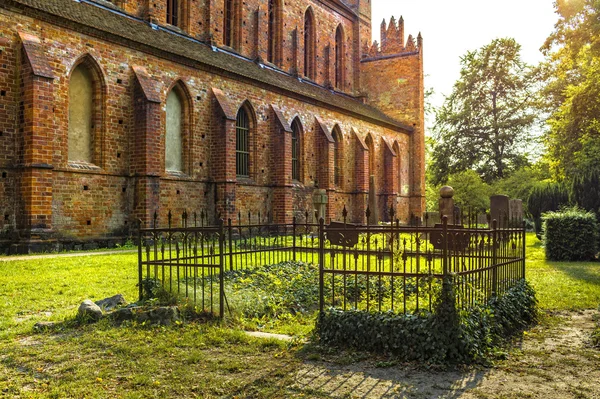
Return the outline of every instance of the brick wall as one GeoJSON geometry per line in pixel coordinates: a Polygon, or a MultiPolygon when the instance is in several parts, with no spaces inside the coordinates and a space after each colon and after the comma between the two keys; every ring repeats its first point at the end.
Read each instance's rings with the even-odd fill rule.
{"type": "MultiPolygon", "coordinates": [[[[416,133],[368,121],[350,113],[266,87],[248,79],[239,79],[218,70],[187,66],[113,42],[4,10],[0,15],[0,66],[8,72],[0,74],[0,89],[6,93],[0,99],[0,149],[0,173],[6,172],[6,178],[0,176],[0,226],[5,229],[21,213],[30,218],[19,225],[25,232],[35,220],[44,221],[55,237],[94,238],[122,234],[139,218],[148,226],[155,210],[160,212],[162,224],[166,223],[166,211],[172,210],[175,224],[183,211],[206,211],[212,221],[217,216],[235,219],[238,213],[257,212],[276,221],[290,221],[293,216],[303,220],[306,209],[312,209],[312,194],[316,180],[329,193],[328,219],[340,219],[345,205],[352,221],[363,221],[366,202],[364,141],[368,133],[374,136],[375,170],[367,172],[377,176],[379,194],[389,196],[380,202],[380,214],[396,201],[399,215],[406,222],[409,213],[420,213],[424,186],[421,181],[422,123],[419,101],[413,98],[423,87],[402,98],[402,115],[384,107],[385,94],[375,83],[395,77],[399,72],[410,74],[406,88],[419,84],[420,63],[409,57],[400,61],[361,63],[362,88],[373,92],[368,100],[416,128],[416,133]],[[95,64],[101,80],[98,96],[101,103],[101,118],[96,129],[98,157],[94,165],[79,165],[68,162],[68,93],[70,72],[84,58],[95,64]],[[16,132],[35,116],[19,117],[19,105],[32,94],[24,84],[22,94],[18,84],[28,74],[26,55],[22,55],[23,40],[14,29],[17,22],[20,30],[39,40],[41,51],[54,78],[43,81],[50,90],[42,101],[32,101],[34,107],[47,116],[40,134],[45,134],[48,152],[39,156],[47,161],[46,168],[35,172],[43,176],[35,177],[17,168],[29,152],[36,149],[36,142],[14,147],[16,132]],[[186,90],[185,173],[177,174],[167,173],[164,167],[165,105],[168,92],[177,83],[186,90]],[[235,115],[243,103],[253,118],[252,172],[249,180],[235,177],[235,115]],[[301,181],[291,181],[290,132],[284,128],[296,118],[301,124],[301,181]],[[336,186],[333,181],[333,156],[327,152],[332,147],[325,134],[336,129],[341,133],[343,182],[336,186]],[[398,173],[409,189],[400,193],[389,184],[398,173]],[[390,154],[381,138],[400,149],[398,154],[390,154]],[[399,156],[403,166],[399,172],[388,166],[399,156]],[[33,198],[41,189],[45,203],[39,203],[33,198]],[[373,72],[382,65],[383,76],[373,72]],[[45,179],[41,187],[38,179],[45,179]]],[[[350,24],[346,34],[353,35],[352,22],[343,13],[327,12],[319,1],[313,4],[321,28],[334,35],[337,23],[350,24]]],[[[289,1],[290,17],[302,21],[307,2],[289,1]]],[[[142,13],[145,6],[126,0],[123,7],[132,12],[142,13]]],[[[201,29],[200,20],[189,24],[189,29],[201,29]]],[[[285,50],[284,69],[291,67],[285,50]]],[[[247,12],[259,3],[246,2],[247,12]]],[[[323,32],[319,46],[324,46],[325,36],[323,32]]],[[[287,28],[296,23],[286,19],[287,28]]],[[[209,3],[193,2],[194,7],[209,3]]]]}
{"type": "MultiPolygon", "coordinates": [[[[361,4],[362,18],[333,2],[313,0],[286,0],[282,29],[281,48],[281,63],[277,66],[288,72],[296,70],[303,71],[302,65],[294,65],[294,59],[299,63],[303,63],[304,45],[304,16],[307,9],[311,6],[317,22],[316,33],[317,83],[321,84],[332,83],[327,81],[326,64],[326,49],[328,45],[334,46],[336,29],[341,24],[344,30],[346,44],[345,65],[346,85],[339,90],[350,92],[358,91],[359,62],[360,44],[370,40],[370,4],[361,4]],[[297,49],[293,45],[293,32],[297,31],[297,49]]],[[[234,50],[247,57],[253,59],[260,56],[262,60],[267,60],[268,36],[267,2],[263,0],[235,0],[240,2],[235,22],[238,37],[234,50]]],[[[212,41],[219,46],[224,46],[224,1],[212,0],[179,0],[181,9],[181,22],[178,27],[183,32],[201,40],[212,41]]],[[[143,0],[123,0],[121,4],[122,9],[138,17],[149,18],[154,22],[166,26],[166,0],[153,1],[143,0]]]]}

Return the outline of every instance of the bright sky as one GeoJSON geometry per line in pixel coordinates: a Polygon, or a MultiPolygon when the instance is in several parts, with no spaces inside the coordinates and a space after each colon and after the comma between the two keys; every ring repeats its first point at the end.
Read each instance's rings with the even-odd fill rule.
{"type": "Polygon", "coordinates": [[[553,29],[558,17],[554,12],[553,0],[386,0],[372,0],[373,38],[379,41],[379,27],[384,17],[387,23],[392,15],[398,20],[401,15],[405,18],[405,37],[411,34],[415,37],[421,32],[424,40],[424,52],[425,84],[427,88],[433,88],[435,92],[432,102],[434,106],[440,106],[444,99],[443,95],[449,95],[455,81],[459,78],[460,64],[460,57],[468,51],[477,49],[489,43],[495,38],[512,37],[522,45],[522,57],[525,62],[535,64],[543,59],[539,49],[553,29]]]}

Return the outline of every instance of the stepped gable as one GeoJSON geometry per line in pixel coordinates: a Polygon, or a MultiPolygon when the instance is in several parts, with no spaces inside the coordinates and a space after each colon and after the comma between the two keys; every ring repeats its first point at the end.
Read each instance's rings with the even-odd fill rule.
{"type": "Polygon", "coordinates": [[[404,43],[404,18],[401,16],[398,21],[392,16],[388,24],[384,18],[380,26],[380,43],[376,39],[367,50],[363,51],[363,58],[374,59],[381,57],[408,55],[418,53],[422,50],[423,40],[420,32],[416,41],[411,34],[404,43]]]}

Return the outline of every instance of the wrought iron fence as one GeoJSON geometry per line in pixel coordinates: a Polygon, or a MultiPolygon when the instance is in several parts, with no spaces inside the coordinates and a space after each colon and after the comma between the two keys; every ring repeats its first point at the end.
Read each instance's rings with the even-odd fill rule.
{"type": "MultiPolygon", "coordinates": [[[[371,226],[350,224],[345,220],[328,224],[311,222],[307,211],[303,223],[269,224],[270,215],[238,215],[237,219],[210,226],[204,213],[190,215],[183,213],[179,227],[173,227],[173,217],[169,212],[167,228],[158,228],[158,216],[154,218],[153,227],[139,230],[139,270],[140,298],[159,292],[189,301],[202,310],[222,316],[227,302],[225,288],[226,272],[248,269],[289,261],[302,261],[319,265],[318,281],[320,296],[319,307],[321,311],[326,307],[411,313],[432,310],[439,296],[443,279],[453,278],[457,293],[457,304],[464,310],[504,292],[525,276],[525,230],[521,227],[499,227],[494,220],[489,227],[478,224],[476,214],[461,217],[465,224],[449,225],[446,219],[441,223],[430,226],[427,220],[412,219],[412,225],[402,225],[398,222],[371,226]]],[[[390,209],[392,220],[395,213],[390,209]]]]}
{"type": "Polygon", "coordinates": [[[491,228],[467,227],[460,225],[448,225],[446,217],[442,224],[432,227],[418,226],[402,226],[398,223],[382,226],[350,226],[346,224],[322,225],[321,231],[323,243],[328,242],[331,247],[320,250],[320,310],[329,307],[348,309],[406,312],[431,311],[441,291],[442,283],[445,278],[453,278],[456,287],[458,304],[463,310],[484,302],[496,295],[500,295],[525,276],[525,232],[523,228],[508,228],[498,229],[495,220],[491,228]]]}

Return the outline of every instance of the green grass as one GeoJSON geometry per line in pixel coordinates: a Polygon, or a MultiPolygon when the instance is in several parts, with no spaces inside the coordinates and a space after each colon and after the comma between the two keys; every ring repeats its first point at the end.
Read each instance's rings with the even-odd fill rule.
{"type": "Polygon", "coordinates": [[[12,261],[0,262],[0,334],[0,338],[26,332],[31,329],[32,323],[41,320],[61,321],[67,318],[72,318],[80,303],[85,299],[98,300],[121,292],[130,301],[136,301],[138,296],[137,281],[137,254],[122,254],[100,255],[77,257],[61,257],[23,261],[12,261]]]}
{"type": "MultiPolygon", "coordinates": [[[[72,320],[81,301],[87,298],[96,300],[122,292],[129,301],[137,300],[137,254],[117,254],[0,262],[0,397],[21,398],[176,398],[183,397],[274,398],[319,397],[319,393],[309,387],[299,388],[294,386],[296,374],[302,366],[303,357],[319,357],[315,352],[299,352],[297,346],[275,341],[249,338],[240,329],[260,327],[268,331],[307,335],[312,325],[310,318],[295,316],[276,321],[247,319],[237,324],[186,324],[165,328],[126,324],[117,328],[105,322],[88,326],[77,326],[72,320]],[[66,321],[62,326],[51,331],[35,333],[31,327],[40,320],[66,321]]],[[[562,310],[597,308],[600,301],[600,263],[566,263],[545,261],[543,248],[533,235],[528,235],[527,276],[537,291],[541,309],[562,310]]]]}
{"type": "Polygon", "coordinates": [[[297,397],[300,393],[290,388],[294,379],[294,371],[301,363],[282,341],[252,339],[238,330],[211,326],[190,324],[181,327],[163,328],[145,328],[132,325],[116,329],[104,322],[96,325],[70,329],[60,333],[35,334],[0,343],[0,397],[67,398],[105,398],[114,396],[131,398],[228,397],[297,397]]]}
{"type": "Polygon", "coordinates": [[[245,335],[239,328],[223,325],[186,324],[169,328],[129,324],[116,328],[107,322],[86,326],[77,326],[73,321],[78,305],[86,298],[96,300],[122,292],[129,301],[137,300],[137,257],[134,253],[66,258],[52,258],[40,260],[0,262],[0,397],[23,398],[95,398],[118,397],[136,398],[215,397],[302,397],[302,392],[293,389],[294,371],[302,364],[292,347],[282,341],[254,339],[245,335]],[[39,320],[59,321],[63,323],[51,331],[35,333],[31,327],[39,320]]]}
{"type": "Polygon", "coordinates": [[[547,310],[579,310],[596,308],[600,302],[600,262],[550,262],[545,260],[544,249],[541,242],[532,234],[527,235],[527,251],[526,274],[527,278],[535,289],[537,293],[537,297],[541,308],[547,310]]]}

